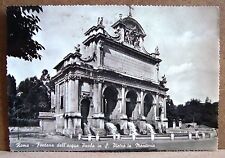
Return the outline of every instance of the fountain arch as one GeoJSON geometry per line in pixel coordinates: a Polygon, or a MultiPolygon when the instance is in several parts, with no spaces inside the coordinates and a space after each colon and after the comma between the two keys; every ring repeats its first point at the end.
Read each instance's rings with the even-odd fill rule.
{"type": "Polygon", "coordinates": [[[127,92],[126,97],[126,114],[129,120],[132,116],[132,114],[136,106],[137,102],[138,95],[137,94],[135,90],[131,90],[127,92]]]}
{"type": "Polygon", "coordinates": [[[144,98],[144,109],[143,114],[146,118],[148,114],[153,106],[154,99],[152,95],[149,93],[147,93],[144,98]]]}
{"type": "Polygon", "coordinates": [[[105,118],[108,122],[110,120],[110,116],[115,108],[118,100],[118,92],[116,88],[114,86],[110,85],[111,86],[107,86],[104,90],[103,95],[103,112],[105,116],[105,118]]]}
{"type": "Polygon", "coordinates": [[[87,124],[88,122],[88,118],[90,107],[90,102],[89,98],[83,98],[81,101],[81,117],[82,115],[81,124],[82,130],[84,127],[84,123],[87,124]]]}

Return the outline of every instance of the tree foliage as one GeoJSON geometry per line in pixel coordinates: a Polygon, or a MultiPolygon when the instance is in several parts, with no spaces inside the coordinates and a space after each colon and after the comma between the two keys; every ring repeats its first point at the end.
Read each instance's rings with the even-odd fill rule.
{"type": "Polygon", "coordinates": [[[185,105],[180,105],[176,106],[173,104],[171,104],[171,99],[169,100],[167,100],[167,116],[169,123],[170,128],[174,119],[178,122],[180,118],[184,123],[196,122],[199,125],[205,125],[211,127],[217,128],[218,126],[218,118],[217,120],[218,114],[218,102],[211,103],[210,99],[207,97],[204,103],[197,99],[191,99],[191,100],[186,102],[185,105]]]}
{"type": "Polygon", "coordinates": [[[9,123],[11,126],[16,125],[16,126],[21,125],[33,125],[34,121],[38,126],[38,118],[39,112],[48,111],[50,111],[51,106],[50,103],[51,99],[50,98],[49,87],[42,80],[37,78],[36,76],[29,78],[28,78],[23,81],[22,80],[16,89],[16,83],[14,77],[10,75],[8,75],[8,88],[9,108],[9,123]]]}
{"type": "Polygon", "coordinates": [[[36,14],[42,12],[43,12],[42,7],[38,6],[25,6],[21,7],[17,6],[10,6],[12,7],[7,7],[7,27],[8,31],[7,35],[8,43],[7,51],[7,55],[10,56],[21,58],[25,60],[32,61],[33,58],[37,59],[41,59],[41,55],[37,52],[40,50],[46,49],[44,47],[32,38],[41,29],[37,24],[41,21],[40,20],[36,14]]]}
{"type": "Polygon", "coordinates": [[[7,75],[7,90],[8,102],[9,108],[8,113],[10,121],[16,111],[16,109],[15,104],[17,91],[16,90],[16,81],[14,77],[15,76],[9,75],[7,75]]]}

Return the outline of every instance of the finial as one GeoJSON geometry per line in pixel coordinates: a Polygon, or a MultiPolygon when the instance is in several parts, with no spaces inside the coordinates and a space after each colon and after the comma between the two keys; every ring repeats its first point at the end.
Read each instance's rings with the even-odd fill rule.
{"type": "Polygon", "coordinates": [[[128,5],[129,9],[129,17],[132,17],[132,10],[134,10],[134,8],[130,5],[128,5]]]}
{"type": "Polygon", "coordinates": [[[163,87],[165,87],[165,85],[167,82],[167,80],[165,74],[161,77],[163,79],[160,81],[160,85],[163,87]]]}
{"type": "Polygon", "coordinates": [[[98,17],[97,24],[98,26],[100,22],[100,17],[98,17]]]}
{"type": "Polygon", "coordinates": [[[97,25],[103,25],[103,17],[98,17],[97,25]]]}
{"type": "Polygon", "coordinates": [[[76,44],[78,45],[74,47],[75,51],[75,53],[79,53],[80,51],[80,44],[76,44]]]}
{"type": "Polygon", "coordinates": [[[122,18],[122,14],[119,14],[120,21],[122,18]]]}
{"type": "Polygon", "coordinates": [[[155,52],[150,54],[151,56],[156,57],[160,55],[159,49],[158,46],[155,48],[155,52]]]}

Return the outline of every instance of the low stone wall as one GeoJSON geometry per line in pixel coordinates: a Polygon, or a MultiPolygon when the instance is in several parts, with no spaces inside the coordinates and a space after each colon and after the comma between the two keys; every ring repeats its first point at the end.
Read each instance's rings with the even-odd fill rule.
{"type": "Polygon", "coordinates": [[[54,113],[50,112],[40,112],[39,115],[39,125],[41,129],[42,132],[47,133],[55,133],[56,131],[55,122],[55,118],[54,113]]]}

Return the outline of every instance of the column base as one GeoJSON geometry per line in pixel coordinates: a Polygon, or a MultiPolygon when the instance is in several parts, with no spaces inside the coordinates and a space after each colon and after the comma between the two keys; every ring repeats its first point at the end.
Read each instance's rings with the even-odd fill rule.
{"type": "Polygon", "coordinates": [[[104,119],[104,114],[102,113],[96,113],[92,115],[92,121],[90,129],[93,134],[96,135],[102,136],[106,135],[104,120],[105,118],[104,119]]]}
{"type": "Polygon", "coordinates": [[[78,135],[83,133],[81,128],[76,128],[78,129],[65,129],[62,131],[63,135],[70,137],[73,137],[71,138],[76,137],[78,136],[78,135]]]}
{"type": "Polygon", "coordinates": [[[73,131],[74,133],[73,134],[74,136],[78,136],[80,133],[82,135],[83,132],[80,126],[79,128],[75,128],[73,131]]]}
{"type": "Polygon", "coordinates": [[[157,129],[159,133],[166,133],[166,129],[168,128],[168,120],[166,119],[159,121],[156,122],[156,129],[157,129]]]}
{"type": "Polygon", "coordinates": [[[120,133],[124,135],[128,135],[130,132],[128,129],[128,124],[127,126],[128,120],[127,115],[123,114],[121,114],[120,119],[120,133]]]}
{"type": "Polygon", "coordinates": [[[64,117],[68,118],[70,121],[68,123],[68,127],[70,127],[63,130],[63,134],[70,137],[78,136],[78,134],[82,134],[83,133],[81,127],[81,113],[77,112],[67,112],[64,117]]]}
{"type": "Polygon", "coordinates": [[[168,120],[169,119],[165,118],[162,120],[163,126],[163,128],[168,129],[168,120]]]}

